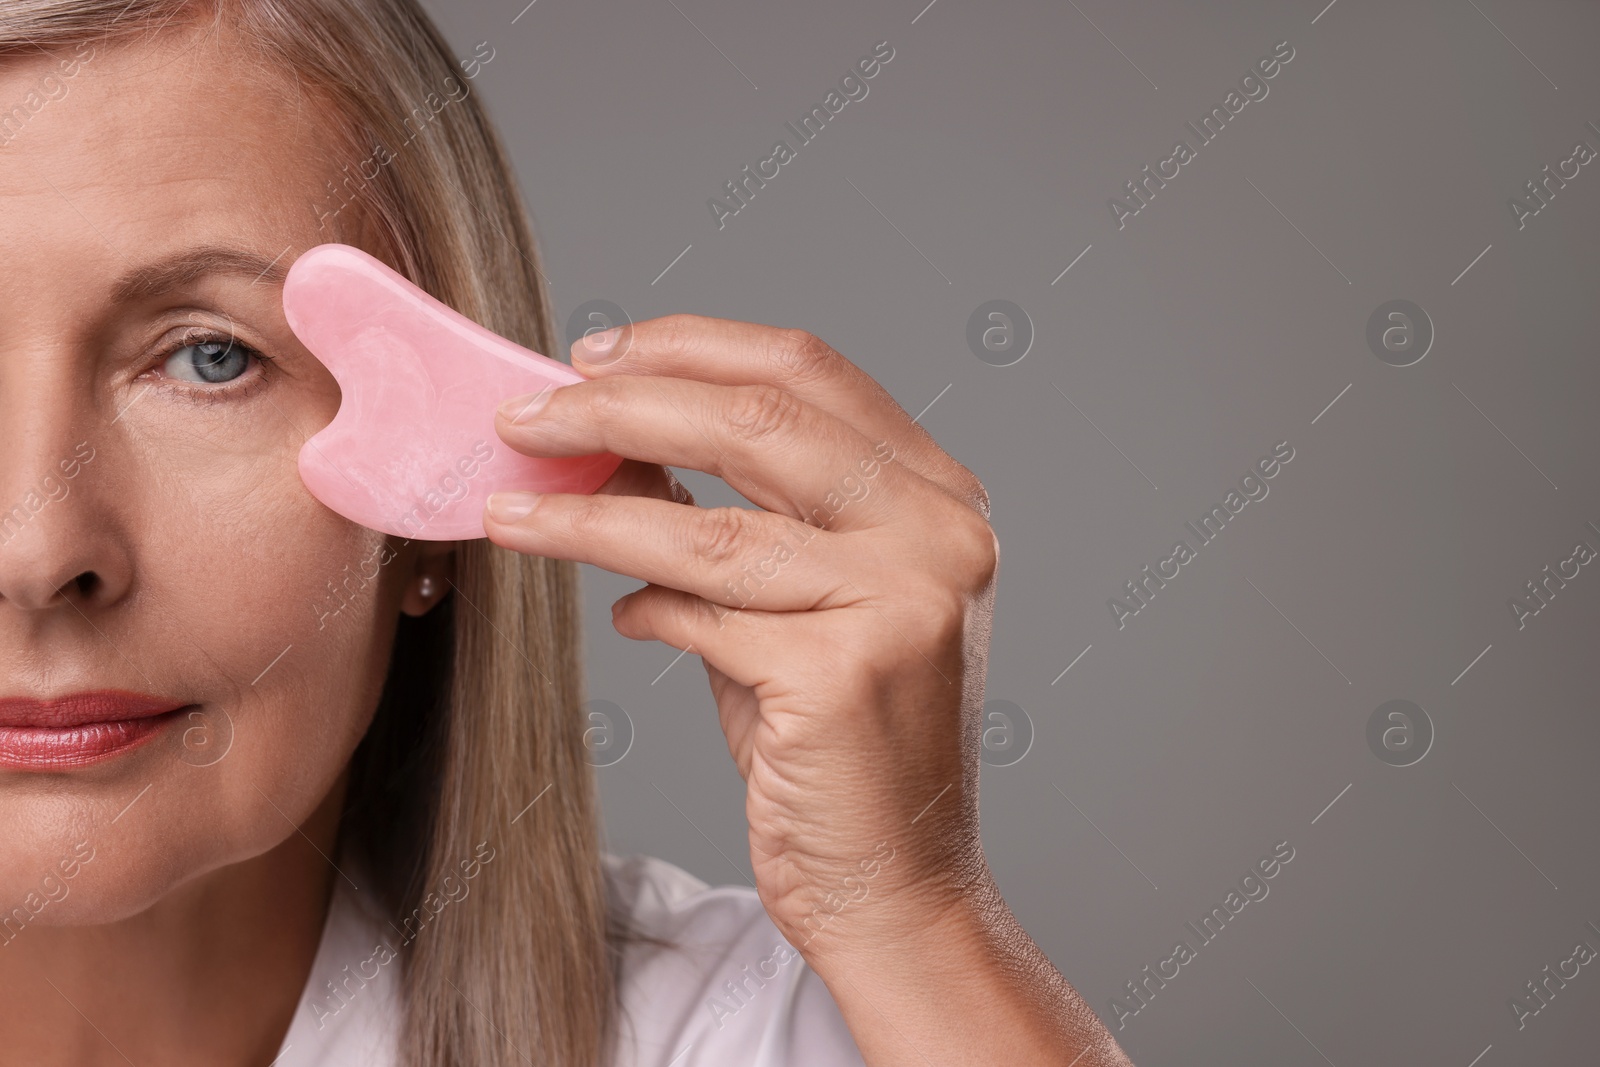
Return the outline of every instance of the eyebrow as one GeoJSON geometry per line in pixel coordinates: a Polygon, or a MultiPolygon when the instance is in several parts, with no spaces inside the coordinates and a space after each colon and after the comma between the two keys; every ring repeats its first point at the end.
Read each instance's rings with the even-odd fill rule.
{"type": "Polygon", "coordinates": [[[288,271],[281,263],[289,249],[270,260],[254,251],[223,246],[198,246],[136,268],[120,277],[113,287],[113,298],[119,303],[129,303],[165,294],[208,275],[219,274],[249,277],[255,282],[282,283],[288,271]]]}

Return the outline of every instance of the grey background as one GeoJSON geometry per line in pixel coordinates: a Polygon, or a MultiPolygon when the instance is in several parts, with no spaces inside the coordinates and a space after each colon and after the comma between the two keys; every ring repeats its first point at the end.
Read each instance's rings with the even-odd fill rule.
{"type": "MultiPolygon", "coordinates": [[[[746,4],[724,1],[436,0],[430,6],[462,57],[486,40],[496,55],[476,83],[511,146],[544,250],[560,321],[588,299],[612,299],[638,320],[680,310],[810,329],[887,386],[924,424],[990,488],[1003,553],[988,695],[1024,707],[1037,734],[1025,759],[982,775],[985,846],[1012,907],[1053,960],[1115,1030],[1109,999],[1170,949],[1279,840],[1294,846],[1295,859],[1117,1035],[1138,1064],[1566,1064],[1593,1060],[1600,978],[1589,966],[1519,1032],[1507,1000],[1600,924],[1592,659],[1600,612],[1600,574],[1582,573],[1520,632],[1506,602],[1599,522],[1594,362],[1600,166],[1588,165],[1520,233],[1506,201],[1583,139],[1600,148],[1599,6],[1479,0],[1191,4],[997,2],[746,4]],[[781,136],[881,39],[896,49],[862,101],[852,103],[719,233],[705,201],[781,136]],[[1280,440],[1296,458],[1120,632],[1106,604],[1280,440]],[[1106,204],[1283,39],[1297,55],[1120,233],[1106,204]],[[1380,363],[1363,340],[1369,313],[1396,297],[1424,307],[1438,332],[1427,358],[1405,369],[1380,363]],[[1032,352],[1009,368],[980,362],[964,341],[968,314],[994,297],[1020,304],[1037,329],[1032,352]],[[1368,749],[1366,720],[1392,698],[1419,703],[1437,732],[1425,759],[1397,769],[1368,749]]],[[[698,660],[618,637],[607,606],[639,583],[585,567],[590,694],[626,709],[637,735],[625,758],[600,770],[611,849],[660,855],[715,883],[748,879],[742,795],[698,660]]],[[[724,485],[689,475],[702,504],[738,502],[724,485]]]]}

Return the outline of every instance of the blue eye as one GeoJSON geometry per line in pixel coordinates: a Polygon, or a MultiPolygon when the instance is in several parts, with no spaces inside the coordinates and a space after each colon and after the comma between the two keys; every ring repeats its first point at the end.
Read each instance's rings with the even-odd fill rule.
{"type": "Polygon", "coordinates": [[[218,340],[185,345],[172,353],[163,365],[163,373],[176,379],[203,384],[223,384],[237,379],[247,371],[255,352],[233,340],[218,340]]]}

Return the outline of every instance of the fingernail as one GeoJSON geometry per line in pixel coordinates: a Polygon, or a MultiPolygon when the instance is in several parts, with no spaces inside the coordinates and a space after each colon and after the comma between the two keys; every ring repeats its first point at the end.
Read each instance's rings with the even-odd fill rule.
{"type": "Polygon", "coordinates": [[[548,388],[536,393],[525,394],[503,402],[498,409],[500,414],[513,424],[530,423],[548,403],[554,388],[548,388]]]}
{"type": "Polygon", "coordinates": [[[486,504],[491,518],[500,523],[513,523],[527,516],[534,508],[540,497],[538,493],[522,491],[494,492],[488,498],[486,504]]]}
{"type": "Polygon", "coordinates": [[[585,335],[573,348],[574,357],[588,363],[596,364],[608,362],[621,334],[621,327],[613,327],[603,331],[585,335]]]}

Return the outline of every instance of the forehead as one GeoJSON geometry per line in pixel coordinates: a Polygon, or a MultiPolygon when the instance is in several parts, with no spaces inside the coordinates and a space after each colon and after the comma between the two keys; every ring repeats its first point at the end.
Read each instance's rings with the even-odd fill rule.
{"type": "Polygon", "coordinates": [[[155,36],[62,48],[53,55],[14,56],[0,63],[0,114],[5,142],[0,147],[0,247],[25,249],[33,271],[58,263],[79,269],[102,259],[119,267],[169,248],[225,238],[234,244],[318,244],[318,215],[341,203],[330,184],[337,175],[335,127],[322,100],[254,56],[244,42],[209,23],[167,28],[155,36]]]}

